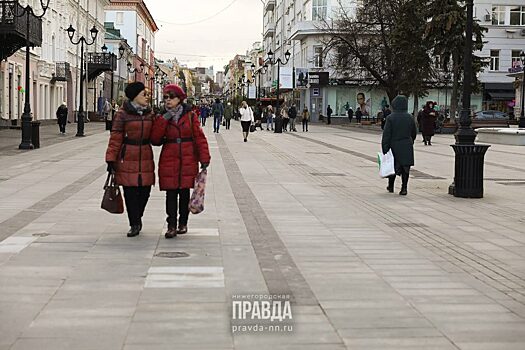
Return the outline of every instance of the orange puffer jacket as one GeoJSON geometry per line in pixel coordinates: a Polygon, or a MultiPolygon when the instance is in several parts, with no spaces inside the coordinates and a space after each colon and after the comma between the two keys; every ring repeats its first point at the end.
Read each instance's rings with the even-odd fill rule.
{"type": "Polygon", "coordinates": [[[150,109],[145,110],[141,113],[137,111],[129,101],[126,101],[123,106],[115,115],[108,146],[106,153],[106,162],[114,162],[116,170],[116,184],[124,186],[149,186],[155,184],[155,168],[150,136],[153,125],[153,114],[150,109]]]}
{"type": "Polygon", "coordinates": [[[206,137],[201,127],[197,116],[187,105],[183,105],[183,113],[177,123],[173,119],[169,121],[162,117],[156,118],[151,136],[152,144],[163,144],[159,162],[159,178],[160,190],[169,190],[187,188],[193,188],[194,184],[195,178],[199,171],[198,162],[203,163],[210,163],[210,154],[206,137]],[[193,131],[190,127],[190,117],[192,121],[193,131]]]}

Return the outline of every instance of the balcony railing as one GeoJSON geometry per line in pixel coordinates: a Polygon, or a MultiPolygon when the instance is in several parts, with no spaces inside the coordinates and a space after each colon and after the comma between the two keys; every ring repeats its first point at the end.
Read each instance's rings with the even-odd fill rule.
{"type": "Polygon", "coordinates": [[[29,42],[31,47],[41,46],[42,40],[42,19],[38,18],[32,14],[24,14],[24,9],[17,1],[9,0],[0,0],[0,60],[7,58],[26,45],[26,40],[27,22],[29,19],[29,42]]]}
{"type": "Polygon", "coordinates": [[[115,70],[117,65],[117,60],[116,56],[112,53],[102,53],[97,52],[93,53],[88,53],[87,59],[88,65],[88,80],[92,80],[94,79],[103,72],[107,71],[110,72],[115,70]]]}
{"type": "Polygon", "coordinates": [[[52,82],[59,81],[68,81],[68,80],[71,75],[70,64],[67,62],[57,62],[56,65],[55,72],[53,75],[52,82]]]}

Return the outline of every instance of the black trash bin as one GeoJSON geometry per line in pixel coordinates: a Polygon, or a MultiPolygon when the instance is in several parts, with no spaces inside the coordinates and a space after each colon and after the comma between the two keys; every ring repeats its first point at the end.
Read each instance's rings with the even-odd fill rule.
{"type": "Polygon", "coordinates": [[[31,124],[32,131],[31,134],[31,142],[33,146],[35,149],[40,148],[40,137],[39,132],[40,122],[38,121],[32,121],[31,124]]]}
{"type": "Polygon", "coordinates": [[[283,118],[280,116],[279,116],[274,119],[274,133],[282,133],[283,127],[283,118]]]}
{"type": "Polygon", "coordinates": [[[449,189],[449,193],[456,197],[467,198],[483,198],[483,192],[484,156],[490,146],[491,145],[451,145],[455,153],[455,171],[454,182],[449,189]]]}

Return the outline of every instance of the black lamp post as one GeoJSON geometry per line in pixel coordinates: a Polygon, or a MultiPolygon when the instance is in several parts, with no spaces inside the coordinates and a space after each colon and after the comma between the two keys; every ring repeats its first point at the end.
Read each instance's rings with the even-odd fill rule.
{"type": "Polygon", "coordinates": [[[465,36],[463,89],[462,104],[462,108],[460,118],[460,126],[455,135],[456,143],[452,147],[455,153],[455,166],[454,181],[449,187],[449,193],[456,197],[469,198],[483,198],[483,178],[484,156],[490,145],[475,145],[476,132],[471,128],[471,95],[472,73],[472,44],[473,22],[473,0],[466,0],[467,18],[465,36]]]}
{"type": "Polygon", "coordinates": [[[446,73],[444,77],[445,83],[445,120],[448,116],[447,108],[448,102],[448,84],[451,78],[451,75],[448,73],[446,73]]]}
{"type": "Polygon", "coordinates": [[[30,19],[32,15],[38,19],[43,17],[49,7],[49,0],[46,1],[40,0],[40,3],[43,13],[38,16],[34,14],[33,8],[27,5],[21,13],[16,15],[19,17],[26,16],[26,43],[25,78],[25,90],[24,111],[21,118],[22,126],[22,139],[18,149],[33,149],[34,147],[31,140],[31,127],[32,115],[31,117],[30,94],[30,41],[29,37],[30,31],[30,19]]]}
{"type": "Polygon", "coordinates": [[[89,46],[94,44],[98,35],[98,31],[95,24],[90,31],[91,38],[91,42],[82,36],[76,41],[72,40],[76,30],[70,25],[68,29],[66,30],[68,34],[70,40],[73,45],[81,45],[81,65],[80,76],[80,100],[78,112],[77,117],[77,132],[76,137],[84,137],[84,112],[83,107],[84,71],[84,45],[89,46]]]}
{"type": "Polygon", "coordinates": [[[279,101],[280,83],[280,65],[286,65],[288,62],[290,58],[291,54],[288,50],[286,51],[284,61],[280,58],[275,59],[274,57],[274,53],[270,50],[267,54],[268,57],[267,62],[272,66],[277,64],[277,82],[276,93],[277,97],[276,108],[276,115],[278,116],[280,112],[279,109],[280,99],[279,101]]]}
{"type": "Polygon", "coordinates": [[[268,70],[268,66],[269,65],[265,64],[259,68],[260,69],[255,70],[255,63],[251,65],[252,74],[254,78],[254,82],[257,87],[256,98],[258,102],[260,102],[261,94],[260,92],[261,88],[261,80],[262,80],[261,76],[262,74],[266,74],[268,70]],[[255,78],[258,76],[258,79],[255,78]]]}
{"type": "Polygon", "coordinates": [[[521,108],[519,123],[519,128],[525,128],[525,51],[521,51],[520,56],[521,64],[523,73],[522,77],[521,86],[521,108]]]}
{"type": "Polygon", "coordinates": [[[142,63],[140,64],[140,68],[133,67],[132,64],[133,63],[128,63],[127,66],[128,72],[132,74],[135,74],[135,81],[137,80],[136,75],[138,73],[143,73],[144,71],[144,67],[145,67],[144,63],[142,63]]]}

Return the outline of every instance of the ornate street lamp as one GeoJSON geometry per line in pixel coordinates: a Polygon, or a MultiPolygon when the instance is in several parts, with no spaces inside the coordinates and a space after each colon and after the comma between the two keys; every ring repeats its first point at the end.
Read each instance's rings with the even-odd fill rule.
{"type": "Polygon", "coordinates": [[[127,67],[129,73],[134,74],[135,74],[135,81],[137,80],[136,78],[136,74],[139,73],[143,73],[144,71],[144,67],[145,67],[144,63],[142,63],[140,64],[140,68],[133,67],[132,63],[128,62],[127,67]]]}
{"type": "Polygon", "coordinates": [[[76,31],[71,24],[67,30],[70,41],[75,46],[80,44],[81,48],[80,81],[80,100],[77,117],[77,132],[76,137],[84,137],[84,112],[83,108],[84,70],[84,45],[89,46],[95,44],[98,33],[98,30],[95,25],[94,25],[90,31],[91,41],[82,36],[76,41],[72,40],[76,31]]]}
{"type": "Polygon", "coordinates": [[[280,83],[280,65],[286,65],[289,61],[291,54],[288,50],[286,51],[285,55],[284,60],[280,58],[275,59],[274,57],[274,53],[270,50],[267,54],[268,57],[266,62],[273,66],[277,64],[277,82],[276,93],[277,97],[276,108],[276,115],[278,116],[280,112],[279,109],[280,99],[279,101],[280,83]]]}
{"type": "Polygon", "coordinates": [[[268,70],[268,66],[269,65],[265,64],[259,68],[260,69],[255,70],[255,64],[252,64],[251,66],[252,74],[253,78],[254,76],[254,82],[257,87],[257,91],[256,96],[257,101],[260,102],[261,94],[260,92],[261,88],[261,79],[262,81],[261,75],[266,74],[268,70]],[[256,76],[259,76],[257,81],[256,76]],[[258,85],[257,86],[257,82],[258,80],[258,85]]]}
{"type": "Polygon", "coordinates": [[[445,87],[445,121],[447,118],[448,114],[447,110],[448,100],[448,84],[451,78],[451,75],[448,73],[446,73],[444,77],[445,87]]]}
{"type": "Polygon", "coordinates": [[[519,128],[525,128],[525,51],[521,51],[520,56],[522,70],[523,72],[521,86],[521,108],[519,123],[519,128]]]}
{"type": "Polygon", "coordinates": [[[40,0],[40,4],[43,11],[41,15],[37,16],[34,12],[33,8],[27,5],[20,14],[17,14],[17,18],[26,15],[26,45],[25,52],[26,56],[25,63],[25,88],[24,111],[21,118],[22,134],[22,139],[18,149],[33,149],[34,147],[31,140],[31,120],[32,122],[30,99],[30,40],[29,36],[30,32],[30,21],[31,15],[38,19],[43,17],[49,7],[50,0],[45,1],[40,0]]]}

